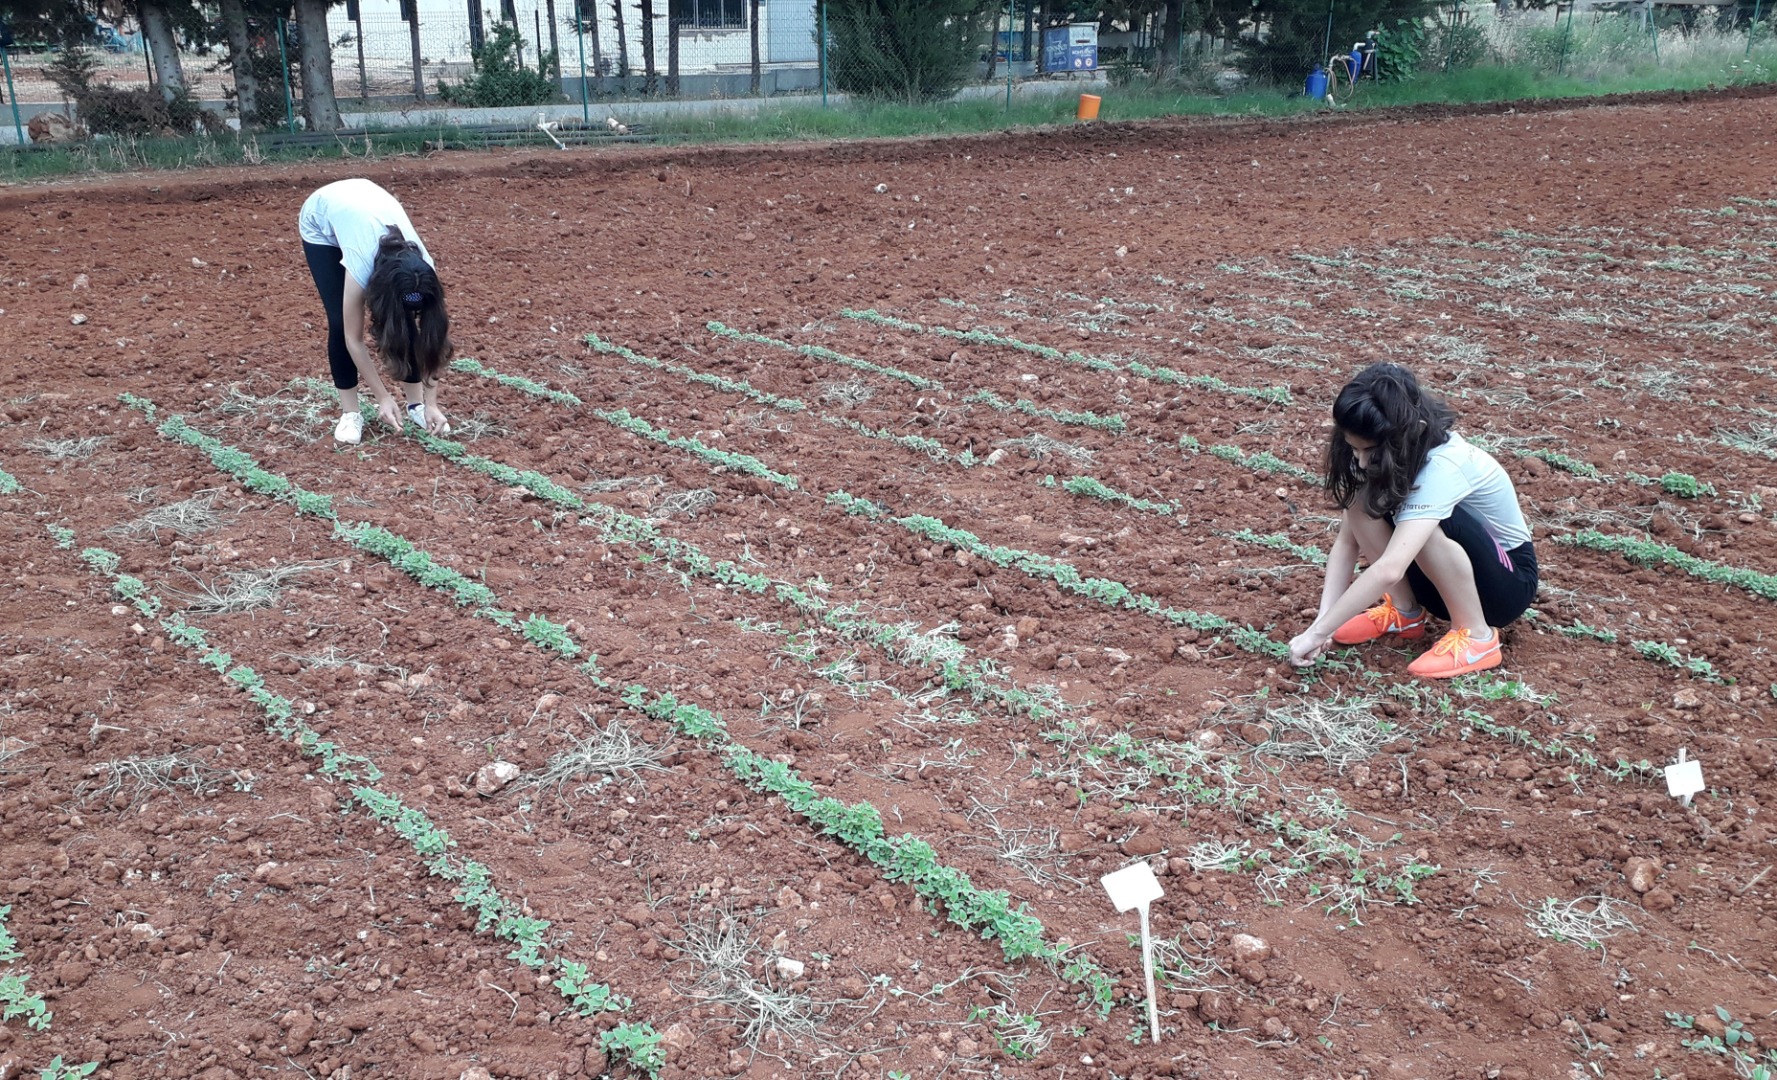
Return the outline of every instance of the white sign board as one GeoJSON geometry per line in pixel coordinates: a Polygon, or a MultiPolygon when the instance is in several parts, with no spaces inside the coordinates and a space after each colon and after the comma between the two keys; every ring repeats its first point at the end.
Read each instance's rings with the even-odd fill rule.
{"type": "Polygon", "coordinates": [[[1158,1006],[1155,997],[1151,936],[1149,922],[1149,904],[1163,895],[1163,891],[1150,866],[1143,860],[1100,878],[1115,908],[1121,913],[1139,908],[1143,958],[1147,992],[1147,1001],[1152,1042],[1159,1043],[1158,1006]]]}
{"type": "Polygon", "coordinates": [[[1101,880],[1115,908],[1120,912],[1127,912],[1139,908],[1145,909],[1150,902],[1163,896],[1163,890],[1149,865],[1144,860],[1104,876],[1101,880]]]}
{"type": "Polygon", "coordinates": [[[1687,760],[1687,750],[1681,747],[1676,763],[1665,767],[1664,771],[1669,793],[1672,797],[1680,798],[1685,806],[1689,806],[1694,795],[1706,790],[1700,760],[1687,760]]]}

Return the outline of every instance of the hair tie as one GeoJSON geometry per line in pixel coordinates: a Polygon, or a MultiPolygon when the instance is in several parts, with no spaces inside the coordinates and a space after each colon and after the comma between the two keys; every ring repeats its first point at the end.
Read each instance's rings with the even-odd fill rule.
{"type": "Polygon", "coordinates": [[[423,294],[419,292],[411,292],[403,295],[403,301],[406,307],[410,310],[418,310],[423,306],[424,298],[423,294]]]}

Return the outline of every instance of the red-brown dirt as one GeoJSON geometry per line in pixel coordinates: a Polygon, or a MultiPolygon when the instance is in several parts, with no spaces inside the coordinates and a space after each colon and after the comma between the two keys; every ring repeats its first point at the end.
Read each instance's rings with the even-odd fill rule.
{"type": "Polygon", "coordinates": [[[1744,1021],[1746,1062],[1777,1042],[1773,876],[1770,596],[1556,541],[1589,526],[1761,574],[1777,573],[1773,317],[1777,98],[1749,93],[1567,108],[1449,110],[1289,123],[1156,123],[929,142],[431,158],[110,179],[0,191],[0,465],[23,489],[0,497],[6,552],[0,710],[0,905],[23,956],[10,966],[55,1012],[47,1032],[0,1026],[0,1077],[63,1059],[101,1062],[99,1076],[621,1076],[599,1039],[619,1019],[664,1031],[668,1076],[1734,1076],[1730,1059],[1682,1044],[1744,1021]],[[1535,522],[1545,581],[1534,618],[1506,631],[1506,667],[1461,693],[1410,682],[1407,649],[1367,648],[1311,680],[1221,630],[1192,630],[828,503],[841,490],[1108,578],[1167,607],[1217,615],[1286,642],[1314,611],[1321,575],[1302,555],[1235,539],[1241,529],[1325,550],[1331,513],[1311,482],[1226,458],[1316,468],[1332,393],[1357,366],[1385,357],[1414,365],[1498,451],[1535,522]],[[294,379],[326,377],[320,313],[294,231],[296,209],[314,185],[356,172],[397,192],[440,262],[462,354],[583,399],[571,408],[453,373],[442,395],[470,450],[654,523],[660,533],[878,620],[934,632],[1066,711],[1036,719],[955,692],[877,642],[847,639],[777,595],[715,585],[578,515],[382,432],[352,453],[332,448],[329,405],[294,379]],[[258,708],[114,593],[78,552],[102,545],[176,611],[238,571],[298,570],[265,608],[184,617],[292,702],[313,730],[381,767],[380,788],[426,814],[629,1009],[587,1020],[469,916],[396,831],[352,810],[352,793],[267,729],[258,708]],[[1000,890],[1118,977],[1120,1001],[1105,1020],[1046,964],[1015,960],[722,766],[720,755],[625,707],[616,691],[635,682],[720,713],[734,739],[846,803],[868,802],[983,889],[1000,890]],[[118,401],[141,397],[494,590],[507,611],[562,622],[597,661],[604,687],[220,471],[118,401]],[[1096,879],[1138,857],[1161,874],[1162,1043],[1146,1043],[1140,956],[1096,879]],[[538,786],[530,781],[572,742],[617,721],[660,749],[659,769],[538,786]],[[618,410],[795,477],[795,490],[626,433],[598,415],[618,410]],[[1305,706],[1357,702],[1343,759],[1310,745],[1305,706]],[[206,492],[219,518],[191,535],[129,525],[206,492]],[[1683,752],[1702,760],[1709,789],[1686,808],[1656,772],[1683,752]],[[1032,1061],[992,1021],[998,1008],[1041,1020],[1032,1061]],[[1596,943],[1534,916],[1601,913],[1617,924],[1596,943]],[[1069,477],[1089,477],[1163,512],[1069,492],[1069,477]],[[526,775],[485,797],[471,777],[495,759],[526,775]],[[675,366],[667,371],[586,347],[586,333],[675,366]],[[973,335],[965,339],[842,315],[849,308],[973,335]],[[1692,500],[1662,490],[1669,471],[1713,486],[1692,500]],[[737,960],[722,981],[706,961],[723,931],[737,960]],[[749,1032],[755,991],[789,1012],[749,1032]],[[707,321],[820,351],[712,335],[707,321]],[[745,381],[774,405],[684,372],[745,381]],[[1287,405],[1237,392],[1285,386],[1287,405]]]}

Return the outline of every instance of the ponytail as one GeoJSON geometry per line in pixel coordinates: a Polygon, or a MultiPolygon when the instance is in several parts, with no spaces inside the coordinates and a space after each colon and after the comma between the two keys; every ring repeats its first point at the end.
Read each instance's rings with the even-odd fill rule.
{"type": "Polygon", "coordinates": [[[391,225],[379,243],[370,279],[365,290],[373,334],[387,374],[404,383],[433,383],[455,349],[449,337],[449,320],[439,280],[417,244],[407,240],[398,227],[391,225]]]}

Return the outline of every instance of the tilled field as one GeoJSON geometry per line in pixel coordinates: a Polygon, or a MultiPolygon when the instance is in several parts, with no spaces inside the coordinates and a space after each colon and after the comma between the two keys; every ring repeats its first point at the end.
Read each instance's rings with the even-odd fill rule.
{"type": "Polygon", "coordinates": [[[1069,1076],[1754,1076],[1777,1043],[1771,790],[1777,665],[1763,631],[1777,598],[1777,215],[1770,96],[1743,95],[1262,125],[1157,124],[938,142],[374,161],[361,169],[400,195],[440,262],[464,360],[443,391],[451,439],[387,433],[335,451],[317,304],[293,229],[316,169],[145,177],[1,192],[0,526],[7,538],[0,760],[0,979],[16,1016],[0,1028],[0,1076],[95,1061],[98,1076],[1069,1076]],[[1304,677],[1280,657],[1315,605],[1333,515],[1316,481],[1331,396],[1354,369],[1383,358],[1413,365],[1510,469],[1535,525],[1545,582],[1532,617],[1507,631],[1505,668],[1446,686],[1412,682],[1404,649],[1351,650],[1304,677]],[[1140,858],[1155,868],[1162,1042],[1149,1044],[1135,919],[1112,910],[1097,878],[1140,858]],[[1666,794],[1662,766],[1697,757],[1709,787],[1688,808],[1666,794]]]}

